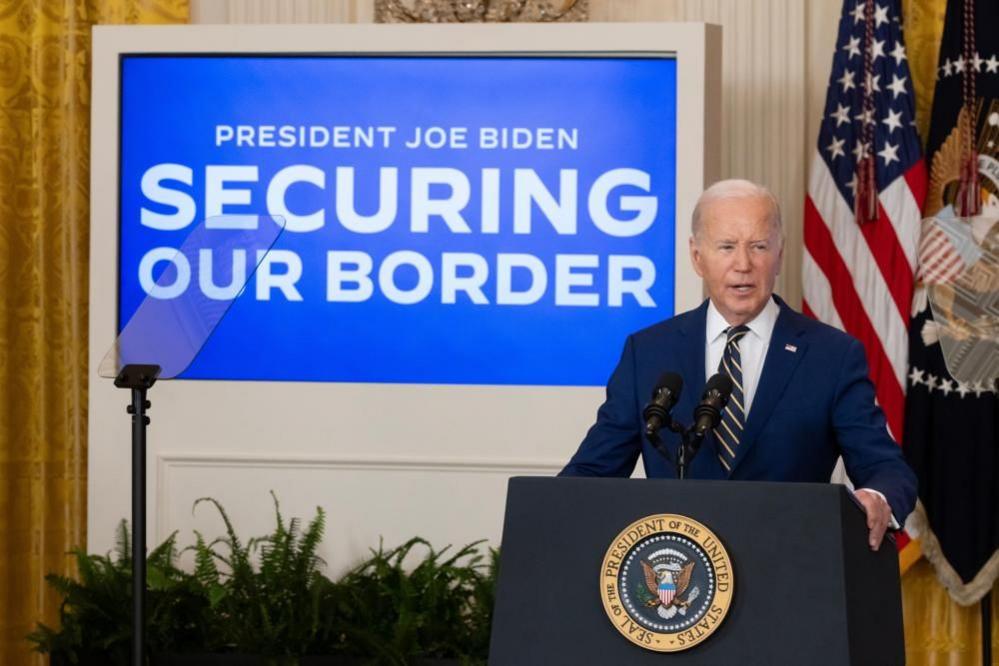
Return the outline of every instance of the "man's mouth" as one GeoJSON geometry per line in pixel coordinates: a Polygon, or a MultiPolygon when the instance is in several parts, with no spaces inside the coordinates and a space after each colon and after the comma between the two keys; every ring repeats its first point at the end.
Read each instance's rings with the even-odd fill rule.
{"type": "Polygon", "coordinates": [[[754,285],[750,284],[737,284],[729,286],[734,291],[739,294],[746,294],[750,292],[754,289],[754,285]]]}

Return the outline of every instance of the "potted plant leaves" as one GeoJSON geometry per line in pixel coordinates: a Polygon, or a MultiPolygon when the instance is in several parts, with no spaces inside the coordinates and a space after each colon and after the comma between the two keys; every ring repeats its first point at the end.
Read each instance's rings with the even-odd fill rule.
{"type": "MultiPolygon", "coordinates": [[[[179,568],[176,532],[147,556],[147,648],[151,664],[158,666],[242,666],[283,665],[324,666],[364,664],[467,664],[486,663],[498,554],[494,549],[484,553],[479,541],[450,554],[450,547],[437,550],[421,537],[387,550],[382,545],[336,582],[322,575],[324,563],[316,553],[325,531],[325,514],[321,507],[303,530],[298,518],[285,521],[275,496],[275,529],[266,536],[241,541],[222,505],[212,498],[202,498],[194,505],[211,504],[219,512],[225,534],[210,541],[195,531],[193,572],[179,568]]],[[[118,527],[115,552],[101,556],[74,550],[79,579],[51,575],[46,578],[62,597],[59,630],[40,624],[29,637],[36,651],[50,654],[52,666],[67,664],[128,666],[131,636],[131,540],[124,520],[118,527]]]]}

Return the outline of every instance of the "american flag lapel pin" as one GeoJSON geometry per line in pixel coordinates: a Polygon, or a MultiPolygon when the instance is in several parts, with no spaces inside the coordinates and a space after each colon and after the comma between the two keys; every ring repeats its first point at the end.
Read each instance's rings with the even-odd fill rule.
{"type": "Polygon", "coordinates": [[[797,351],[797,347],[794,345],[790,344],[786,344],[785,346],[785,350],[793,353],[797,351]]]}

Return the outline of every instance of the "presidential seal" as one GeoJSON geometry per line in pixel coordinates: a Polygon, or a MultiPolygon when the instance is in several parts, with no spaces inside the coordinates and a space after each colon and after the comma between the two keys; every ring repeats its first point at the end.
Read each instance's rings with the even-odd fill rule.
{"type": "Polygon", "coordinates": [[[707,639],[721,624],[729,609],[732,600],[734,579],[729,555],[717,536],[699,522],[677,514],[656,514],[635,521],[619,534],[606,553],[600,575],[600,591],[604,607],[610,621],[624,637],[643,648],[663,652],[685,650],[707,639]]]}

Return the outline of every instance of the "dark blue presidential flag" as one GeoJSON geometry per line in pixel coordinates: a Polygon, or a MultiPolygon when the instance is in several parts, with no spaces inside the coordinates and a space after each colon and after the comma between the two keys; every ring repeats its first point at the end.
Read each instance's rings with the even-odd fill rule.
{"type": "MultiPolygon", "coordinates": [[[[996,453],[999,434],[996,386],[979,371],[974,382],[956,371],[962,361],[944,347],[947,341],[941,318],[956,307],[975,308],[975,301],[996,303],[997,275],[970,283],[966,277],[984,267],[986,248],[999,242],[999,42],[994,37],[999,21],[999,3],[950,1],[942,40],[927,151],[931,176],[923,216],[937,221],[924,223],[910,333],[910,364],[905,422],[905,454],[918,475],[920,506],[913,518],[924,553],[934,565],[940,579],[957,603],[973,604],[992,588],[999,569],[999,458],[996,453]]],[[[969,360],[976,366],[990,366],[990,359],[969,360]]],[[[973,355],[978,345],[965,345],[964,353],[973,355]]],[[[984,313],[994,321],[999,312],[984,313]]]]}

